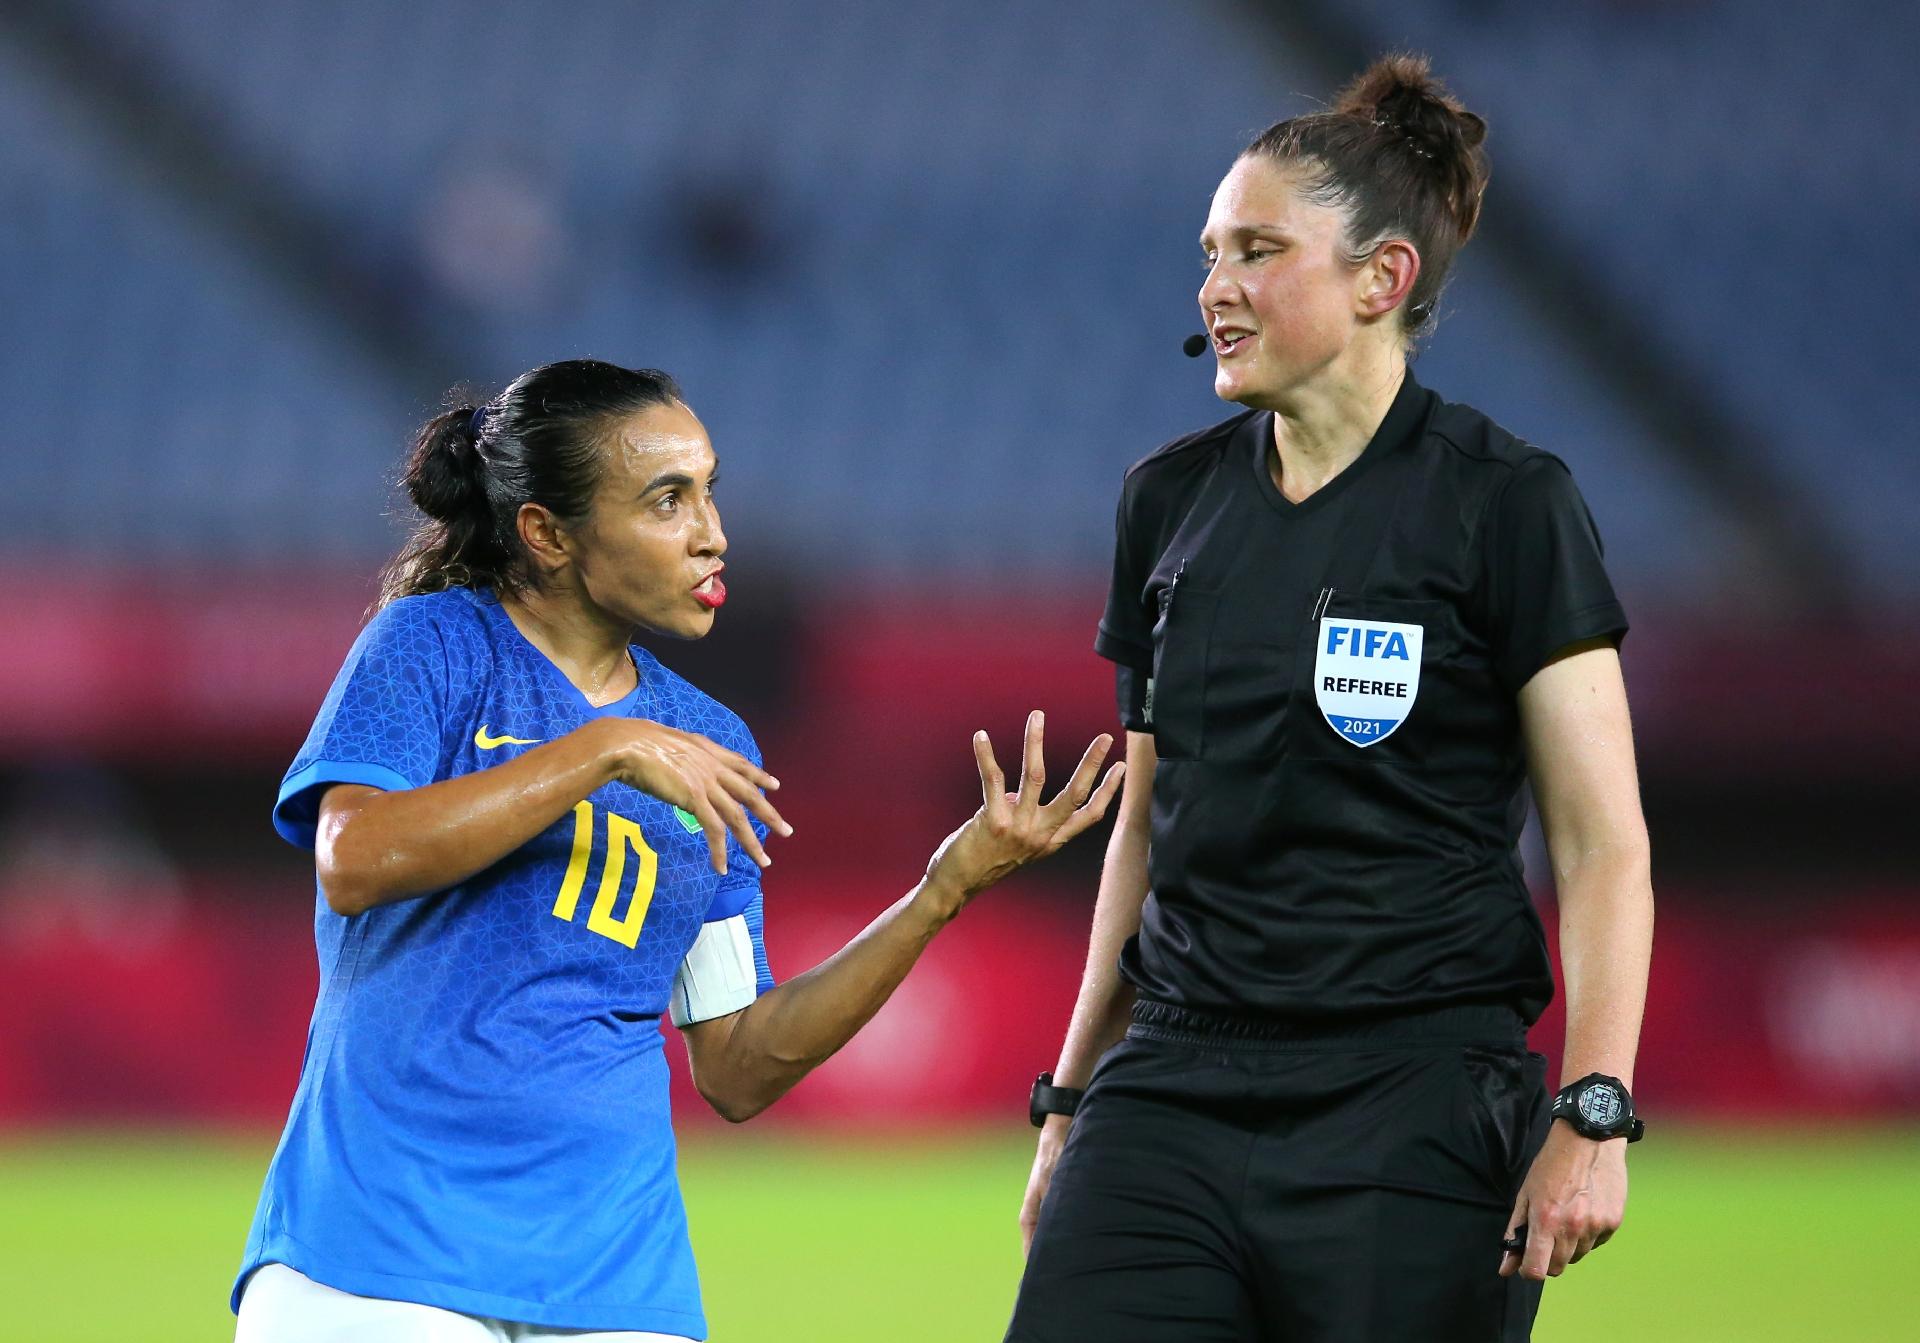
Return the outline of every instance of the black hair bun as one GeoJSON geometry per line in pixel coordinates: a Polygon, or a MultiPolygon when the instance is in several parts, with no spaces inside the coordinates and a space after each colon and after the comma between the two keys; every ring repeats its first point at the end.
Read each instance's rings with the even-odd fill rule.
{"type": "Polygon", "coordinates": [[[418,436],[403,479],[408,495],[426,517],[448,524],[480,522],[489,517],[485,483],[486,466],[478,451],[474,422],[475,406],[467,404],[453,408],[429,422],[418,436]]]}

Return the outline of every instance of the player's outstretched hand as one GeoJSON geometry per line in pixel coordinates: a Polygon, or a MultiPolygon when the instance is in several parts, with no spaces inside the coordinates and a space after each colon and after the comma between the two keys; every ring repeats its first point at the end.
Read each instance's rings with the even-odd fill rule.
{"type": "Polygon", "coordinates": [[[778,780],[744,756],[704,737],[643,719],[603,719],[617,735],[613,748],[615,778],[689,813],[700,823],[709,847],[711,864],[716,872],[726,872],[726,836],[730,831],[756,863],[765,868],[771,861],[749,821],[749,811],[778,835],[792,835],[792,830],[762,791],[778,789],[778,780]]]}
{"type": "Polygon", "coordinates": [[[1044,805],[1040,799],[1045,776],[1043,758],[1044,714],[1036,709],[1027,719],[1022,774],[1017,792],[1009,793],[986,732],[977,732],[972,740],[985,801],[978,812],[943,842],[928,865],[928,882],[947,887],[968,898],[1022,867],[1052,853],[1101,819],[1120,789],[1125,763],[1115,763],[1101,779],[1098,771],[1114,741],[1109,734],[1100,734],[1088,747],[1066,787],[1044,805]]]}

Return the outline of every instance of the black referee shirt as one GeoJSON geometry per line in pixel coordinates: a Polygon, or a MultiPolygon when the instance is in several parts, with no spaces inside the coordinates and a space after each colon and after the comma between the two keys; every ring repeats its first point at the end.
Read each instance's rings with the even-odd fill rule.
{"type": "Polygon", "coordinates": [[[1251,411],[1166,446],[1128,470],[1119,507],[1113,582],[1095,648],[1116,663],[1123,723],[1156,738],[1148,896],[1139,933],[1123,951],[1122,972],[1145,996],[1204,1010],[1299,1019],[1368,1016],[1459,1003],[1506,1003],[1533,1021],[1553,994],[1544,936],[1523,882],[1516,848],[1526,809],[1516,692],[1557,650],[1582,639],[1623,636],[1628,626],[1603,567],[1600,537],[1565,465],[1466,406],[1444,402],[1409,376],[1358,460],[1303,502],[1288,502],[1269,475],[1273,414],[1251,411]]]}

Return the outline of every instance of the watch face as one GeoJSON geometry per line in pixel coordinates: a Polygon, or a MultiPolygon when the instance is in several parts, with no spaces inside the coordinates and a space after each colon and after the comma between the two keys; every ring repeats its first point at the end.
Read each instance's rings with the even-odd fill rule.
{"type": "Polygon", "coordinates": [[[1601,1128],[1611,1127],[1617,1122],[1623,1111],[1623,1101],[1618,1091],[1609,1085],[1597,1084],[1588,1088],[1579,1095],[1577,1102],[1578,1111],[1587,1122],[1601,1128]]]}

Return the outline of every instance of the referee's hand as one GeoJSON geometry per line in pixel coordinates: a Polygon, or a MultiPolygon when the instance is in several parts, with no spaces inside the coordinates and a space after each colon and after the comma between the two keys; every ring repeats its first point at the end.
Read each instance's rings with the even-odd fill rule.
{"type": "Polygon", "coordinates": [[[1609,1240],[1622,1223],[1627,1194],[1626,1139],[1596,1141],[1582,1136],[1564,1122],[1555,1121],[1525,1180],[1507,1224],[1509,1240],[1526,1231],[1522,1250],[1504,1249],[1498,1273],[1503,1277],[1517,1274],[1537,1281],[1559,1276],[1567,1267],[1609,1240]]]}
{"type": "Polygon", "coordinates": [[[983,804],[977,813],[945,840],[928,865],[927,880],[967,899],[1028,864],[1054,852],[1104,817],[1124,778],[1124,762],[1112,765],[1100,779],[1099,768],[1113,744],[1112,735],[1101,733],[1088,747],[1066,787],[1047,803],[1039,801],[1045,778],[1043,755],[1044,714],[1036,709],[1027,719],[1021,777],[1017,792],[1006,792],[1006,781],[985,731],[975,733],[973,745],[983,792],[983,804]]]}

